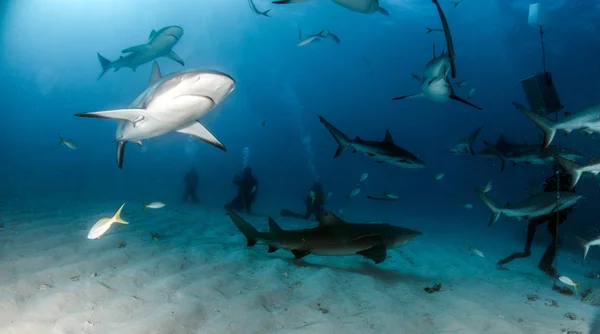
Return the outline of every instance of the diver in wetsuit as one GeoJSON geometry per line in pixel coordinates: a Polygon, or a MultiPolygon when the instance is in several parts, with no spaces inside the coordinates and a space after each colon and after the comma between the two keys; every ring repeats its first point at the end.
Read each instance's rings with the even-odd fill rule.
{"type": "MultiPolygon", "coordinates": [[[[547,222],[547,227],[552,237],[552,240],[539,262],[538,267],[547,274],[554,278],[558,278],[558,274],[553,266],[553,262],[556,256],[557,240],[557,226],[562,223],[567,219],[567,214],[572,211],[573,206],[565,209],[542,216],[532,218],[529,222],[527,230],[527,237],[525,247],[523,252],[515,253],[500,261],[496,264],[503,265],[517,258],[523,258],[531,256],[531,247],[537,226],[547,222]]],[[[555,173],[544,182],[543,187],[544,192],[556,192],[558,187],[560,192],[575,192],[575,189],[569,190],[571,182],[571,176],[560,167],[555,164],[554,169],[555,173]],[[557,185],[557,179],[560,179],[560,185],[557,185]]]]}
{"type": "Polygon", "coordinates": [[[286,209],[280,211],[280,215],[286,217],[292,217],[304,219],[309,219],[311,215],[315,215],[315,219],[319,220],[320,217],[323,212],[326,199],[323,188],[320,182],[316,181],[313,184],[309,194],[305,201],[306,210],[304,214],[298,214],[286,209]]]}
{"type": "Polygon", "coordinates": [[[197,204],[198,200],[196,193],[197,188],[198,184],[198,175],[194,167],[191,167],[187,174],[185,175],[184,180],[185,188],[183,198],[184,203],[190,199],[197,204]]]}
{"type": "Polygon", "coordinates": [[[232,209],[240,211],[244,210],[249,213],[252,213],[251,207],[256,198],[257,193],[257,189],[258,183],[256,178],[252,174],[252,170],[249,166],[243,169],[242,175],[237,174],[234,178],[233,183],[237,185],[238,189],[237,196],[229,203],[225,205],[225,209],[230,210],[232,209]]]}

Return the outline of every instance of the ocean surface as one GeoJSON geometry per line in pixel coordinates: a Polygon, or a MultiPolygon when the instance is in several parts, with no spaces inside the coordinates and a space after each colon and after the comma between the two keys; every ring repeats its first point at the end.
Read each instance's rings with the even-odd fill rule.
{"type": "MultiPolygon", "coordinates": [[[[583,263],[581,241],[598,237],[599,181],[585,172],[575,187],[580,198],[557,229],[558,248],[552,265],[558,273],[554,278],[537,267],[552,238],[546,223],[538,225],[529,256],[498,266],[497,261],[524,249],[529,221],[540,212],[518,205],[543,192],[543,182],[557,173],[553,156],[542,149],[544,133],[514,102],[530,108],[521,80],[544,71],[539,28],[527,23],[531,1],[516,0],[439,0],[454,44],[450,48],[436,4],[427,0],[317,0],[280,4],[269,1],[170,0],[124,1],[14,0],[2,2],[0,151],[0,333],[549,333],[600,333],[600,252],[592,245],[583,263]],[[389,224],[423,233],[403,245],[390,245],[379,231],[345,238],[339,249],[376,236],[375,248],[386,252],[382,262],[358,252],[326,257],[313,249],[297,259],[269,224],[269,216],[285,231],[324,227],[322,221],[281,216],[282,209],[303,213],[314,181],[323,185],[325,210],[346,223],[389,224]],[[252,189],[252,212],[233,210],[268,238],[252,247],[224,207],[239,193],[233,178],[249,166],[259,185],[252,189]],[[139,132],[155,119],[166,132],[126,144],[121,169],[118,164],[119,121],[139,132]],[[183,71],[197,71],[200,90],[184,93],[185,103],[159,89],[165,80],[152,76],[155,60],[164,78],[175,78],[166,88],[184,88],[183,71]],[[87,237],[96,222],[112,217],[124,202],[120,217],[129,224],[115,223],[97,239],[87,237]],[[427,63],[441,54],[454,60],[455,78],[448,62],[436,77],[424,76],[427,63]],[[431,98],[391,99],[433,90],[451,90],[458,99],[436,102],[431,98]],[[225,84],[201,81],[210,72],[232,80],[236,86],[221,99],[211,95],[225,84]],[[195,123],[195,118],[223,145],[178,131],[195,123]],[[199,97],[210,106],[181,124],[172,123],[199,97]],[[196,202],[182,201],[189,169],[197,171],[196,202]],[[492,211],[484,202],[490,197],[499,208],[522,210],[488,225],[492,211]],[[319,115],[345,135],[351,144],[335,158],[338,143],[319,115]],[[451,149],[483,125],[470,150],[458,154],[451,149]],[[149,58],[132,67],[113,68],[137,52],[149,58]],[[130,109],[110,119],[75,114],[130,109]],[[392,143],[401,149],[385,156],[382,146],[392,143]],[[510,149],[498,145],[500,136],[513,145],[510,149]],[[153,103],[134,104],[140,94],[153,103]],[[280,251],[266,252],[275,242],[280,251]],[[364,148],[365,140],[375,144],[370,150],[364,148]],[[513,155],[530,153],[519,161],[513,155]],[[158,201],[158,208],[143,206],[158,201]]],[[[546,115],[548,122],[562,122],[588,107],[600,117],[599,82],[600,3],[596,1],[541,0],[547,19],[543,24],[546,67],[565,109],[546,115]]],[[[556,155],[571,149],[578,165],[595,164],[599,140],[591,118],[566,135],[560,129],[550,144],[556,155]]],[[[337,233],[324,235],[318,246],[339,241],[337,233]]],[[[568,178],[573,171],[560,169],[559,177],[568,178]]],[[[339,223],[340,235],[352,228],[339,223]]]]}

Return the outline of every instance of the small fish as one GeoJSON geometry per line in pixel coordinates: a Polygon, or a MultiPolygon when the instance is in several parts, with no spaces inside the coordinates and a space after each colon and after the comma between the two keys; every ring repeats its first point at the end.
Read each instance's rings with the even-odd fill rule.
{"type": "Polygon", "coordinates": [[[396,194],[389,192],[385,192],[384,191],[383,196],[394,199],[398,199],[398,196],[396,194]]]}
{"type": "Polygon", "coordinates": [[[356,180],[356,183],[359,184],[363,182],[368,178],[369,174],[367,173],[363,173],[359,179],[360,180],[356,180]]]}
{"type": "Polygon", "coordinates": [[[158,233],[153,233],[152,231],[151,236],[152,240],[155,241],[159,241],[160,237],[159,237],[158,233]]]}
{"type": "Polygon", "coordinates": [[[440,180],[446,175],[443,173],[441,173],[436,175],[432,178],[436,181],[440,180]]]}
{"type": "Polygon", "coordinates": [[[426,34],[429,34],[433,32],[443,32],[443,29],[439,28],[434,28],[426,27],[424,28],[428,31],[426,31],[426,34]]]}
{"type": "Polygon", "coordinates": [[[253,194],[257,189],[256,185],[255,187],[254,185],[251,191],[251,194],[253,194]]]}
{"type": "Polygon", "coordinates": [[[417,75],[413,73],[412,75],[411,73],[412,78],[417,81],[421,82],[421,80],[420,76],[417,75]]]}
{"type": "Polygon", "coordinates": [[[454,3],[454,8],[455,8],[464,0],[458,0],[456,1],[452,1],[453,5],[454,3]]]}
{"type": "Polygon", "coordinates": [[[483,258],[485,258],[484,254],[479,250],[475,248],[474,248],[470,245],[467,243],[468,249],[477,255],[483,258]]]}
{"type": "Polygon", "coordinates": [[[71,140],[66,139],[61,136],[60,137],[59,145],[61,145],[65,146],[70,149],[74,150],[78,148],[78,146],[76,142],[71,140]]]}
{"type": "Polygon", "coordinates": [[[159,209],[164,207],[166,205],[162,202],[156,201],[157,202],[153,202],[146,204],[144,204],[144,210],[148,208],[153,209],[159,209]]]}
{"type": "Polygon", "coordinates": [[[309,194],[309,196],[311,200],[311,204],[314,204],[316,198],[315,194],[313,190],[311,190],[309,194]]]}
{"type": "Polygon", "coordinates": [[[467,97],[467,100],[470,101],[472,96],[476,90],[475,88],[472,88],[469,93],[467,97]]]}
{"type": "Polygon", "coordinates": [[[349,199],[351,199],[349,198],[356,196],[359,192],[360,194],[360,188],[357,188],[353,190],[350,194],[346,196],[348,200],[349,199]]]}
{"type": "Polygon", "coordinates": [[[464,205],[464,208],[468,209],[472,209],[473,207],[473,205],[469,203],[468,203],[464,205]]]}
{"type": "Polygon", "coordinates": [[[97,239],[109,230],[109,229],[113,223],[128,224],[130,223],[124,220],[120,217],[123,206],[124,208],[125,203],[123,203],[116,213],[111,217],[106,217],[102,218],[95,223],[89,232],[87,238],[90,239],[97,239]]]}
{"type": "Polygon", "coordinates": [[[575,283],[572,279],[566,276],[560,276],[558,279],[563,283],[569,286],[572,286],[575,290],[575,294],[577,294],[577,288],[580,284],[579,283],[575,283]]]}

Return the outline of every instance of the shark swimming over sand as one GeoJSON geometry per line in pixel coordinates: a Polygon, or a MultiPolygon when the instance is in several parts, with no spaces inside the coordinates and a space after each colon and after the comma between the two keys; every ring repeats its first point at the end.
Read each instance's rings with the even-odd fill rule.
{"type": "Polygon", "coordinates": [[[127,142],[135,142],[142,146],[142,140],[153,138],[173,131],[194,137],[225,151],[225,146],[206,128],[197,119],[207,114],[228,97],[235,87],[235,80],[225,73],[209,70],[190,70],[173,73],[165,77],[161,75],[158,63],[154,62],[151,79],[148,87],[125,109],[80,113],[74,115],[84,117],[114,119],[119,121],[116,132],[117,152],[117,166],[122,169],[125,146],[127,142]]]}
{"type": "Polygon", "coordinates": [[[139,66],[161,57],[167,57],[175,61],[184,66],[184,62],[172,49],[182,37],[183,33],[183,28],[176,26],[168,26],[157,31],[152,30],[147,43],[127,48],[121,51],[127,54],[114,61],[109,60],[98,53],[97,55],[102,67],[102,71],[98,78],[99,79],[110,69],[117,71],[121,68],[127,67],[135,71],[139,66]]]}
{"type": "Polygon", "coordinates": [[[384,261],[387,255],[387,250],[399,247],[407,244],[423,233],[410,229],[396,226],[386,223],[348,223],[327,210],[320,216],[318,227],[298,230],[283,230],[273,219],[269,217],[269,232],[260,232],[241,217],[232,211],[227,211],[230,218],[247,240],[247,246],[253,246],[259,241],[269,246],[268,252],[272,253],[279,249],[283,249],[291,251],[297,260],[310,254],[335,256],[348,255],[362,255],[378,264],[384,261]]]}
{"type": "Polygon", "coordinates": [[[349,139],[347,136],[318,114],[318,116],[321,122],[335,139],[339,146],[333,158],[335,158],[342,154],[348,148],[352,148],[355,154],[357,152],[363,153],[374,158],[377,163],[386,163],[405,168],[424,168],[426,164],[413,154],[395,144],[391,135],[387,129],[384,141],[369,141],[363,140],[357,136],[354,140],[349,139]]]}

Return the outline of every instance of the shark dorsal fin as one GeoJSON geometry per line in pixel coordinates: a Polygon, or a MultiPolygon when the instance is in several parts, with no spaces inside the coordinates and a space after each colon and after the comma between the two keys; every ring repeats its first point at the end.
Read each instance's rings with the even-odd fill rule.
{"type": "Polygon", "coordinates": [[[512,206],[510,205],[512,204],[508,201],[507,201],[505,206],[508,207],[512,206]]]}
{"type": "Polygon", "coordinates": [[[356,142],[360,142],[363,140],[358,136],[356,136],[355,140],[356,142]]]}
{"type": "Polygon", "coordinates": [[[384,142],[392,144],[394,143],[393,139],[389,131],[390,130],[386,130],[385,139],[384,137],[384,142]]]}
{"type": "Polygon", "coordinates": [[[329,211],[325,210],[321,216],[319,220],[319,227],[335,226],[337,225],[346,224],[346,222],[329,211]]]}
{"type": "Polygon", "coordinates": [[[149,87],[150,86],[161,79],[162,77],[160,69],[158,63],[155,61],[153,65],[151,76],[149,83],[149,87]]]}
{"type": "Polygon", "coordinates": [[[272,233],[278,233],[283,232],[283,231],[279,225],[270,217],[268,222],[269,224],[269,232],[272,233]]]}
{"type": "Polygon", "coordinates": [[[156,35],[156,31],[154,30],[153,30],[150,32],[149,39],[151,39],[156,35]]]}

